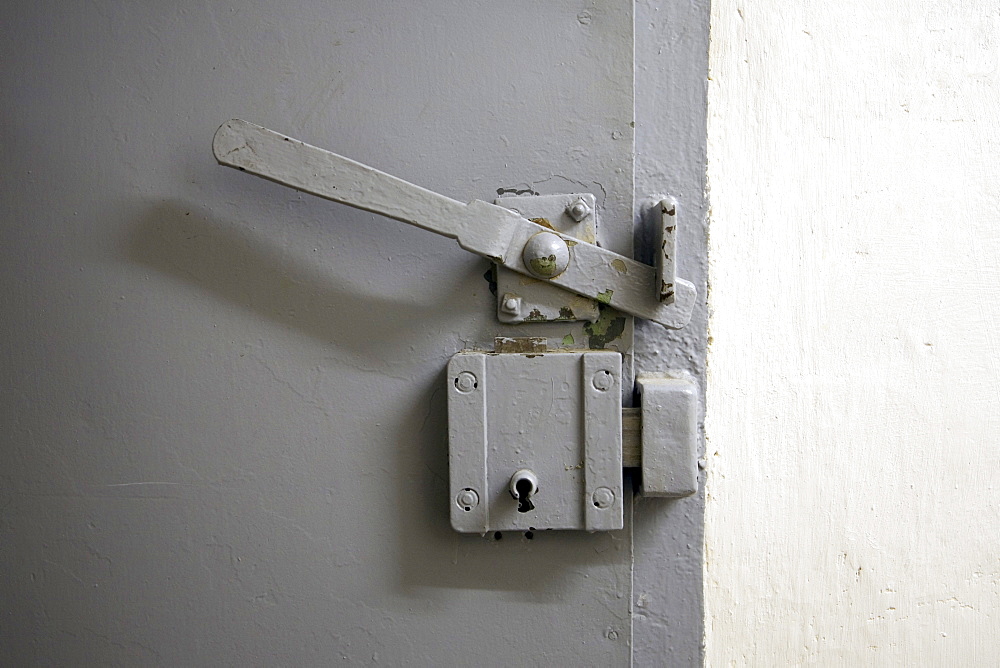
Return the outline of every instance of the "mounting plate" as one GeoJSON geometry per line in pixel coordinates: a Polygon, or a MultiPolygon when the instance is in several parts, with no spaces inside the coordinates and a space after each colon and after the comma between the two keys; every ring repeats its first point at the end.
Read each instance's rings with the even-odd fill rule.
{"type": "Polygon", "coordinates": [[[621,354],[609,351],[576,351],[526,354],[463,352],[452,357],[448,369],[449,448],[452,526],[459,532],[484,533],[489,531],[562,529],[611,530],[623,528],[621,354]],[[538,481],[530,504],[521,504],[512,494],[512,478],[528,470],[538,481]]]}
{"type": "MultiPolygon", "coordinates": [[[[571,321],[596,321],[599,316],[597,301],[567,291],[539,279],[497,265],[497,317],[501,322],[516,324],[526,322],[571,321]]],[[[595,195],[588,193],[577,194],[504,196],[494,200],[495,204],[511,210],[543,226],[592,244],[597,242],[597,216],[595,195]],[[568,210],[577,202],[582,202],[586,213],[577,221],[568,210]]]]}

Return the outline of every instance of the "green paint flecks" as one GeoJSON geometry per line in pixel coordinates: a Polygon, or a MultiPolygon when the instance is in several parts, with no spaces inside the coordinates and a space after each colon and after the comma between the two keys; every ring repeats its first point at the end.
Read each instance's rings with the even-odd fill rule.
{"type": "Polygon", "coordinates": [[[585,324],[584,328],[589,337],[589,348],[594,349],[604,349],[607,344],[621,336],[625,330],[626,318],[627,317],[612,309],[601,308],[600,316],[597,321],[585,324]]]}

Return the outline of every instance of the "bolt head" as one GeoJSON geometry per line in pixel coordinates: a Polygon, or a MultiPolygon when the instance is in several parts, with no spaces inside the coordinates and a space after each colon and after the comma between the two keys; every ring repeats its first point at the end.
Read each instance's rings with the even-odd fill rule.
{"type": "Polygon", "coordinates": [[[476,377],[472,372],[464,371],[457,375],[454,382],[456,388],[459,392],[466,393],[472,392],[474,390],[478,387],[478,381],[476,377]]]}
{"type": "Polygon", "coordinates": [[[607,391],[614,385],[614,377],[610,371],[604,370],[603,369],[596,372],[592,380],[594,388],[600,391],[607,391]]]}
{"type": "Polygon", "coordinates": [[[466,488],[459,492],[456,498],[457,505],[467,511],[479,505],[479,497],[476,491],[470,488],[466,488]]]}
{"type": "Polygon", "coordinates": [[[580,222],[585,218],[590,215],[591,209],[587,203],[583,198],[578,198],[565,207],[567,213],[575,222],[580,222]]]}
{"type": "Polygon", "coordinates": [[[565,271],[569,263],[569,248],[565,240],[553,232],[540,232],[529,239],[522,252],[522,258],[530,273],[539,278],[548,279],[556,277],[565,271]]]}
{"type": "Polygon", "coordinates": [[[507,293],[503,295],[501,303],[501,310],[506,313],[513,315],[517,315],[520,311],[521,305],[521,298],[510,293],[507,293]]]}
{"type": "Polygon", "coordinates": [[[601,509],[605,509],[611,507],[615,501],[615,494],[610,488],[604,487],[598,487],[593,494],[593,502],[595,506],[601,509]]]}

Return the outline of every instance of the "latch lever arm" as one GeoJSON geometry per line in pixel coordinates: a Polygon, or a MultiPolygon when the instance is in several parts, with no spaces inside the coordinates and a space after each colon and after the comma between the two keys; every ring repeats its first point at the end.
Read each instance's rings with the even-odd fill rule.
{"type": "Polygon", "coordinates": [[[352,160],[236,118],[223,124],[214,135],[213,150],[218,162],[318,196],[399,220],[457,240],[461,247],[515,271],[544,280],[559,287],[671,328],[682,328],[690,319],[696,295],[693,284],[677,279],[673,302],[661,301],[656,268],[554,231],[523,218],[511,210],[478,200],[464,204],[352,160]],[[560,264],[557,272],[548,265],[530,266],[522,255],[539,234],[560,245],[568,258],[561,263],[555,255],[543,259],[560,264]]]}

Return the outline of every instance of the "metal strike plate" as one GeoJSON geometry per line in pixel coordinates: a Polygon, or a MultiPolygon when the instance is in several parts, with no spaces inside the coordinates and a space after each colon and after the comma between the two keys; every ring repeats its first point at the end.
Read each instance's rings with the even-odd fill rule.
{"type": "Polygon", "coordinates": [[[697,491],[698,395],[696,384],[688,379],[641,373],[636,380],[640,392],[642,496],[675,497],[689,496],[697,491]]]}
{"type": "Polygon", "coordinates": [[[450,511],[452,525],[457,531],[472,533],[558,529],[611,530],[623,528],[621,354],[608,351],[528,353],[528,354],[468,352],[456,354],[449,363],[447,380],[449,423],[450,511]],[[514,496],[517,480],[526,478],[525,471],[533,475],[535,488],[526,504],[514,496]]]}
{"type": "MultiPolygon", "coordinates": [[[[527,322],[570,321],[596,321],[600,315],[596,301],[559,288],[543,280],[497,266],[497,317],[502,322],[516,324],[527,322]]],[[[597,216],[595,195],[588,193],[581,194],[509,196],[498,198],[493,203],[510,210],[531,221],[591,244],[597,243],[597,216]]]]}

